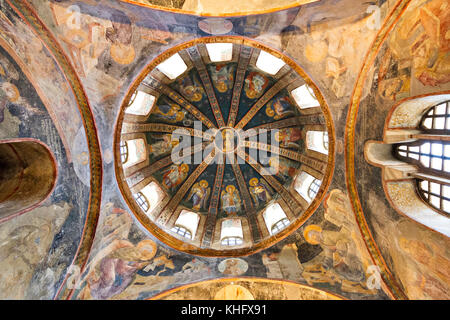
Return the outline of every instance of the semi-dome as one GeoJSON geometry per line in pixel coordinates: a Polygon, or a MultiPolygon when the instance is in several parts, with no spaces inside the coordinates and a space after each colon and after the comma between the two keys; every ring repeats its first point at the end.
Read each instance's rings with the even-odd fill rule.
{"type": "Polygon", "coordinates": [[[234,37],[197,39],[168,50],[155,59],[136,80],[124,102],[117,126],[116,141],[116,171],[120,188],[131,209],[143,226],[165,243],[180,250],[201,255],[243,255],[266,247],[283,238],[303,224],[316,208],[330,177],[334,146],[328,111],[318,89],[302,70],[288,58],[273,50],[253,41],[234,37]]]}

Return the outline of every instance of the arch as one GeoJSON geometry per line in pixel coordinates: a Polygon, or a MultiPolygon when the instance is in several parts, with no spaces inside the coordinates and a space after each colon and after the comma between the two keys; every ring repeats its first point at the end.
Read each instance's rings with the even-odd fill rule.
{"type": "Polygon", "coordinates": [[[306,140],[307,148],[311,150],[319,152],[323,154],[328,154],[329,139],[328,134],[326,131],[307,131],[306,136],[306,140]]]}
{"type": "Polygon", "coordinates": [[[307,202],[311,202],[317,194],[321,184],[321,180],[318,179],[305,171],[301,171],[296,178],[294,184],[294,188],[307,202]]]}
{"type": "Polygon", "coordinates": [[[238,285],[248,289],[256,300],[346,300],[346,298],[322,289],[318,289],[308,285],[298,283],[288,280],[270,279],[251,277],[242,277],[238,278],[222,278],[195,282],[170,289],[149,298],[149,300],[181,300],[187,298],[201,300],[213,300],[221,289],[229,285],[238,285]]]}
{"type": "Polygon", "coordinates": [[[52,192],[56,182],[57,172],[57,168],[54,156],[48,147],[38,140],[30,139],[17,139],[15,140],[6,140],[0,141],[0,223],[4,222],[33,209],[42,203],[52,192]]]}
{"type": "Polygon", "coordinates": [[[267,228],[271,235],[277,233],[289,225],[290,222],[281,206],[277,203],[273,203],[267,207],[263,214],[264,221],[267,228]]]}
{"type": "Polygon", "coordinates": [[[447,118],[450,118],[450,110],[449,106],[450,94],[439,94],[409,99],[393,107],[386,120],[384,130],[383,141],[367,141],[364,150],[365,158],[370,164],[382,168],[382,180],[385,193],[392,206],[399,214],[404,215],[432,230],[450,237],[450,131],[447,127],[447,118]]]}
{"type": "Polygon", "coordinates": [[[180,214],[179,214],[174,226],[171,230],[180,235],[193,241],[196,235],[200,220],[199,214],[186,210],[181,210],[180,214]]]}
{"type": "Polygon", "coordinates": [[[243,245],[243,237],[244,239],[242,224],[240,219],[232,218],[230,219],[224,219],[221,223],[221,230],[220,241],[221,245],[232,246],[243,245]]]}

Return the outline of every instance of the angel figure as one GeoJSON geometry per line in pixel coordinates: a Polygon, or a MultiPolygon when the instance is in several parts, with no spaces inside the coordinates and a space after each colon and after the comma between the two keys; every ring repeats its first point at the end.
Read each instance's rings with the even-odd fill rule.
{"type": "Polygon", "coordinates": [[[154,115],[159,118],[166,120],[171,123],[176,123],[181,121],[185,118],[186,112],[186,111],[182,109],[179,105],[171,103],[169,104],[164,104],[156,105],[154,115]]]}
{"type": "Polygon", "coordinates": [[[4,112],[8,105],[13,104],[22,108],[28,113],[41,114],[43,113],[43,111],[31,105],[26,99],[21,96],[18,88],[13,82],[20,82],[20,76],[18,72],[12,64],[4,57],[0,55],[0,124],[4,119],[4,112]]]}
{"type": "Polygon", "coordinates": [[[276,120],[289,116],[294,114],[294,109],[293,109],[291,101],[289,101],[288,97],[282,97],[273,100],[267,104],[266,110],[266,114],[270,117],[274,118],[276,120]]]}
{"type": "Polygon", "coordinates": [[[163,185],[169,189],[171,189],[177,186],[183,182],[186,178],[188,174],[189,168],[188,164],[183,163],[179,165],[175,164],[174,164],[164,173],[163,178],[163,185]]]}
{"type": "Polygon", "coordinates": [[[201,181],[194,184],[188,196],[188,200],[192,200],[194,210],[200,210],[201,208],[206,209],[207,200],[208,200],[210,193],[210,188],[208,182],[205,180],[201,180],[201,181]]]}
{"type": "Polygon", "coordinates": [[[231,89],[233,84],[233,66],[224,64],[217,64],[210,69],[211,71],[211,77],[213,81],[214,85],[219,92],[224,93],[231,89]]]}
{"type": "Polygon", "coordinates": [[[260,203],[262,204],[266,203],[272,199],[270,192],[270,188],[265,182],[261,180],[261,181],[257,178],[252,178],[249,182],[250,187],[249,189],[253,199],[257,207],[260,203]]]}
{"type": "Polygon", "coordinates": [[[280,143],[280,146],[284,147],[299,148],[300,146],[298,142],[298,141],[302,139],[302,130],[297,128],[286,128],[288,129],[283,129],[275,132],[275,140],[280,143]]]}
{"type": "Polygon", "coordinates": [[[185,77],[177,81],[179,88],[181,92],[188,100],[192,102],[196,102],[200,101],[203,97],[204,90],[203,89],[195,75],[194,77],[193,75],[193,81],[189,76],[185,76],[185,77]]]}
{"type": "Polygon", "coordinates": [[[222,208],[228,215],[235,214],[241,209],[241,200],[239,194],[234,185],[229,185],[222,191],[221,196],[222,204],[222,208]]]}
{"type": "Polygon", "coordinates": [[[267,86],[269,82],[267,78],[260,74],[256,72],[250,72],[250,74],[246,77],[245,82],[244,88],[246,95],[249,99],[254,99],[259,98],[259,97],[267,86]]]}
{"type": "Polygon", "coordinates": [[[171,134],[166,134],[159,137],[158,136],[158,141],[154,143],[149,145],[149,152],[155,157],[169,153],[175,146],[179,144],[179,140],[174,138],[173,138],[171,134]]]}

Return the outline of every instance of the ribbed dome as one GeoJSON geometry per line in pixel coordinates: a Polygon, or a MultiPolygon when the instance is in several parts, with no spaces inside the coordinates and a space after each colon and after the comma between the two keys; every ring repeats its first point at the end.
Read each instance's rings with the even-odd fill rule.
{"type": "Polygon", "coordinates": [[[169,50],[154,60],[139,79],[126,99],[117,128],[116,153],[116,170],[121,189],[132,210],[144,226],[161,240],[178,249],[203,255],[241,255],[266,247],[282,238],[301,225],[314,212],[317,194],[321,196],[329,178],[333,139],[328,133],[326,109],[318,91],[294,63],[273,50],[243,39],[222,37],[201,39],[169,50]]]}

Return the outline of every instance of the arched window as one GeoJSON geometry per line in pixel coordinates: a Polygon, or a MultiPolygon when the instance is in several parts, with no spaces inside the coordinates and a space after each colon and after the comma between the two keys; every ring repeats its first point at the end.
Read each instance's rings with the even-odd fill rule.
{"type": "Polygon", "coordinates": [[[143,188],[138,193],[134,194],[135,201],[139,206],[147,215],[151,213],[158,205],[162,200],[164,198],[164,194],[162,190],[157,183],[151,182],[143,188]]]}
{"type": "Polygon", "coordinates": [[[233,47],[233,43],[207,43],[206,46],[211,62],[219,62],[228,61],[232,60],[233,47]]]}
{"type": "Polygon", "coordinates": [[[320,180],[305,172],[301,172],[296,178],[294,182],[294,188],[303,198],[309,202],[310,202],[315,198],[317,194],[321,184],[321,180],[320,180]]]}
{"type": "Polygon", "coordinates": [[[300,109],[305,109],[315,107],[320,107],[320,104],[316,98],[314,93],[313,90],[307,85],[305,84],[291,91],[291,94],[300,109]]]}
{"type": "Polygon", "coordinates": [[[308,196],[312,199],[316,196],[321,184],[321,181],[317,179],[314,179],[311,183],[308,189],[308,196]]]}
{"type": "MultiPolygon", "coordinates": [[[[137,164],[146,160],[147,156],[147,150],[146,145],[144,139],[140,138],[139,139],[129,140],[128,139],[125,143],[126,147],[126,159],[124,163],[123,161],[123,166],[126,168],[137,164]]],[[[123,145],[121,141],[120,147],[122,148],[123,145]]]]}
{"type": "Polygon", "coordinates": [[[272,235],[280,231],[286,227],[290,223],[286,216],[284,211],[278,203],[274,203],[269,205],[263,213],[263,217],[267,227],[271,234],[272,235]]]}
{"type": "Polygon", "coordinates": [[[196,213],[185,210],[182,210],[175,223],[175,227],[171,229],[176,233],[182,236],[193,240],[195,236],[198,226],[200,220],[200,216],[196,213]]]}
{"type": "Polygon", "coordinates": [[[427,180],[423,180],[417,179],[417,187],[422,199],[436,209],[447,214],[450,214],[450,185],[446,185],[441,183],[434,182],[427,180]]]}
{"type": "Polygon", "coordinates": [[[328,138],[328,132],[324,131],[308,131],[306,135],[306,138],[307,148],[324,154],[328,154],[329,139],[328,138]]]}
{"type": "Polygon", "coordinates": [[[272,235],[277,233],[287,227],[290,223],[288,219],[287,218],[283,218],[273,225],[271,229],[271,233],[272,235]]]}
{"type": "Polygon", "coordinates": [[[175,225],[171,230],[181,236],[190,239],[192,239],[192,235],[190,231],[184,227],[183,226],[175,225]]]}
{"type": "Polygon", "coordinates": [[[125,109],[125,113],[136,115],[144,116],[149,114],[154,104],[156,99],[155,96],[149,94],[145,92],[136,90],[133,94],[131,98],[127,108],[125,109]]]}
{"type": "Polygon", "coordinates": [[[148,211],[150,206],[149,205],[147,198],[141,193],[143,192],[139,192],[135,194],[134,195],[135,200],[141,209],[145,212],[147,212],[148,211]]]}
{"type": "Polygon", "coordinates": [[[128,149],[127,142],[125,141],[120,141],[120,150],[121,162],[124,163],[127,161],[128,157],[128,149]]]}
{"type": "Polygon", "coordinates": [[[448,100],[435,106],[428,110],[428,112],[423,116],[421,120],[420,127],[424,130],[431,132],[435,131],[436,132],[440,132],[450,130],[450,113],[449,106],[450,104],[448,100]]]}
{"type": "Polygon", "coordinates": [[[231,246],[239,245],[243,244],[243,233],[241,221],[240,219],[227,219],[222,221],[221,235],[220,239],[222,245],[231,246]]]}
{"type": "Polygon", "coordinates": [[[241,245],[243,243],[243,239],[240,237],[226,237],[222,239],[221,242],[222,245],[231,246],[241,245]]]}
{"type": "Polygon", "coordinates": [[[161,63],[156,67],[159,71],[166,75],[170,80],[174,80],[175,79],[182,74],[187,70],[187,65],[178,53],[176,53],[161,63]]]}
{"type": "Polygon", "coordinates": [[[413,135],[416,140],[411,142],[395,144],[393,149],[394,155],[397,159],[410,163],[418,167],[418,172],[412,174],[416,180],[417,191],[421,199],[441,213],[450,214],[450,114],[449,101],[445,101],[430,108],[425,112],[421,119],[419,127],[422,133],[413,135]]]}
{"type": "Polygon", "coordinates": [[[265,72],[269,74],[273,75],[277,74],[280,69],[285,65],[284,61],[262,50],[261,50],[257,60],[256,63],[256,67],[265,72]]]}

